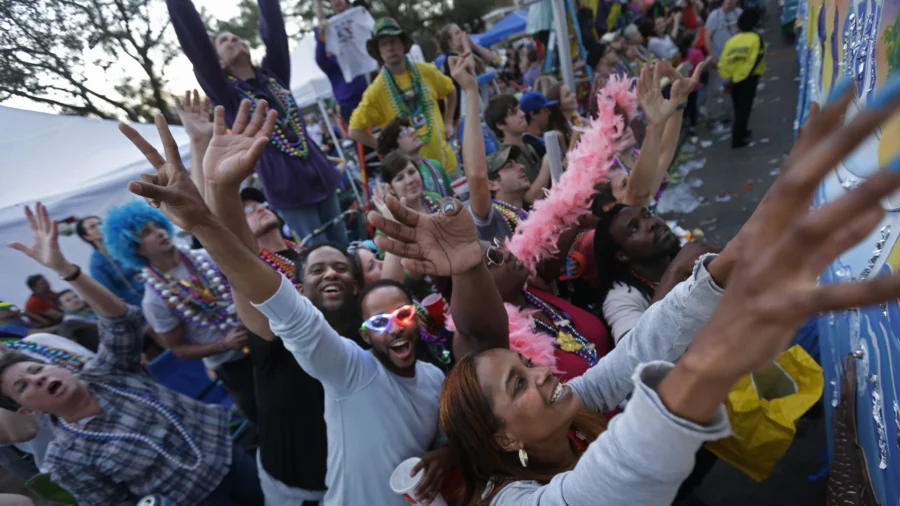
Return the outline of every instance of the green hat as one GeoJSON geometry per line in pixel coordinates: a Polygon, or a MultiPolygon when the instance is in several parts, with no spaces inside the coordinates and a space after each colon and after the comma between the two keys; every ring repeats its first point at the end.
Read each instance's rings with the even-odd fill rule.
{"type": "Polygon", "coordinates": [[[492,154],[487,157],[487,172],[488,176],[494,175],[510,160],[517,160],[519,157],[521,152],[519,147],[514,145],[507,145],[500,150],[492,154]]]}
{"type": "Polygon", "coordinates": [[[390,35],[398,36],[405,45],[405,51],[408,52],[412,45],[412,42],[408,35],[393,18],[386,17],[380,19],[375,23],[371,38],[367,41],[366,46],[368,52],[371,57],[380,62],[382,62],[378,48],[378,42],[380,37],[390,35]]]}

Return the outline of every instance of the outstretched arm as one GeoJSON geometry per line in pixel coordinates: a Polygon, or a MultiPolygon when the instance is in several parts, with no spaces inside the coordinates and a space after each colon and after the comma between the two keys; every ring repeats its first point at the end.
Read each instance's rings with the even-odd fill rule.
{"type": "Polygon", "coordinates": [[[451,75],[471,99],[466,101],[466,120],[464,129],[462,153],[466,168],[466,177],[470,194],[470,205],[473,213],[481,219],[487,219],[491,210],[491,197],[488,185],[487,166],[484,141],[480,118],[481,114],[479,106],[477,79],[475,75],[474,64],[470,55],[466,53],[457,57],[449,57],[451,69],[451,75]]]}
{"type": "MultiPolygon", "coordinates": [[[[208,153],[204,161],[204,174],[205,200],[211,211],[221,220],[225,227],[234,232],[246,249],[258,255],[256,239],[249,227],[239,194],[241,184],[254,170],[255,160],[246,156],[257,140],[268,138],[272,132],[277,113],[272,111],[267,112],[267,101],[260,100],[253,117],[249,118],[250,102],[244,99],[240,106],[232,129],[227,132],[224,126],[224,109],[216,106],[213,133],[208,153]]],[[[268,319],[256,309],[242,292],[235,290],[232,295],[239,317],[246,328],[265,340],[273,340],[275,336],[269,327],[268,319]]]]}
{"type": "MultiPolygon", "coordinates": [[[[141,180],[129,183],[129,191],[145,198],[152,206],[157,207],[178,226],[197,237],[236,291],[244,295],[270,320],[272,331],[281,338],[304,370],[321,381],[327,390],[339,395],[347,393],[368,380],[376,369],[372,358],[351,341],[341,338],[327,323],[323,315],[293,287],[292,283],[267,265],[212,213],[189,178],[181,161],[177,146],[162,115],[156,115],[156,123],[167,155],[164,159],[138,132],[123,123],[119,128],[141,151],[156,170],[156,175],[143,175],[141,180]]],[[[248,149],[233,155],[240,163],[255,164],[268,141],[266,137],[256,137],[248,149]]],[[[216,128],[224,130],[224,124],[217,119],[216,128]]],[[[226,166],[230,158],[226,158],[218,167],[226,166]]],[[[237,125],[235,129],[240,133],[243,126],[237,125]]],[[[207,170],[207,178],[214,172],[207,170]]]]}
{"type": "Polygon", "coordinates": [[[58,223],[50,218],[46,206],[38,202],[35,207],[35,212],[32,212],[29,206],[25,206],[25,215],[34,236],[34,243],[31,247],[19,242],[10,242],[8,246],[30,257],[40,264],[54,271],[62,278],[71,278],[81,271],[75,278],[68,281],[73,289],[77,291],[98,315],[103,318],[115,318],[126,314],[126,306],[124,302],[78,267],[70,263],[61,252],[58,241],[58,223]]]}
{"type": "Polygon", "coordinates": [[[289,85],[291,76],[290,51],[282,13],[279,0],[258,0],[260,16],[259,25],[259,34],[266,47],[266,53],[261,66],[273,71],[284,84],[289,85]]]}
{"type": "Polygon", "coordinates": [[[199,13],[196,9],[191,0],[166,0],[167,6],[176,35],[185,54],[192,63],[195,75],[204,91],[216,104],[231,106],[234,96],[219,62],[219,58],[207,32],[206,27],[199,13]]]}

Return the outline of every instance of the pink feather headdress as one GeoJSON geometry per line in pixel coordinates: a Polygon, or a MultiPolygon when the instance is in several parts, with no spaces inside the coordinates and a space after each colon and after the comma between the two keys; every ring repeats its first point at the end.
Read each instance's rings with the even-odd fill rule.
{"type": "Polygon", "coordinates": [[[617,152],[616,142],[623,135],[626,125],[626,119],[616,115],[614,111],[617,104],[624,109],[630,119],[637,113],[638,103],[632,80],[611,76],[608,82],[597,94],[598,114],[589,127],[581,129],[581,140],[568,154],[568,168],[549,191],[545,190],[546,198],[536,201],[527,220],[519,224],[514,235],[508,242],[508,249],[534,273],[539,262],[543,259],[558,253],[557,243],[561,234],[578,222],[580,216],[588,213],[596,186],[606,178],[617,152]]]}
{"type": "MultiPolygon", "coordinates": [[[[521,311],[512,304],[506,303],[504,305],[508,316],[510,349],[521,354],[536,364],[550,367],[554,375],[563,373],[557,367],[554,353],[553,338],[541,332],[536,332],[533,328],[533,314],[537,310],[527,311],[521,311]]],[[[451,332],[457,331],[452,318],[449,314],[444,326],[451,332]]]]}

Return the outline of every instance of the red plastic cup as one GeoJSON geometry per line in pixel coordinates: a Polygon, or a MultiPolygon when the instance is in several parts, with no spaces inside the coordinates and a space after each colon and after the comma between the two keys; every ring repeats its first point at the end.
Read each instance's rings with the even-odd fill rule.
{"type": "Polygon", "coordinates": [[[445,302],[443,298],[440,294],[432,294],[423,299],[422,304],[436,325],[440,327],[444,325],[446,321],[445,306],[445,302]]]}

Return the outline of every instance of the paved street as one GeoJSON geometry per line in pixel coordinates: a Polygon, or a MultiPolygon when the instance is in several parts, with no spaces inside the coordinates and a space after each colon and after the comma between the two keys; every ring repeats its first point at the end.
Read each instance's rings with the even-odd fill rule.
{"type": "MultiPolygon", "coordinates": [[[[684,161],[706,159],[705,167],[690,172],[684,180],[704,202],[692,212],[686,215],[670,214],[686,229],[702,228],[709,242],[723,245],[734,236],[753,211],[777,174],[778,165],[791,148],[793,141],[793,121],[795,116],[798,82],[795,50],[780,37],[778,4],[770,3],[763,36],[769,45],[768,69],[753,109],[750,124],[756,145],[735,151],[730,148],[730,140],[715,142],[716,137],[705,127],[700,128],[694,145],[689,138],[684,145],[690,152],[682,154],[684,161]],[[714,140],[711,146],[703,148],[701,142],[714,140]]],[[[816,506],[825,504],[826,479],[811,482],[810,477],[821,472],[825,438],[825,419],[803,421],[792,446],[771,477],[762,483],[757,483],[721,461],[708,476],[697,495],[707,506],[816,506]]],[[[730,110],[730,99],[724,103],[730,110]]]]}

